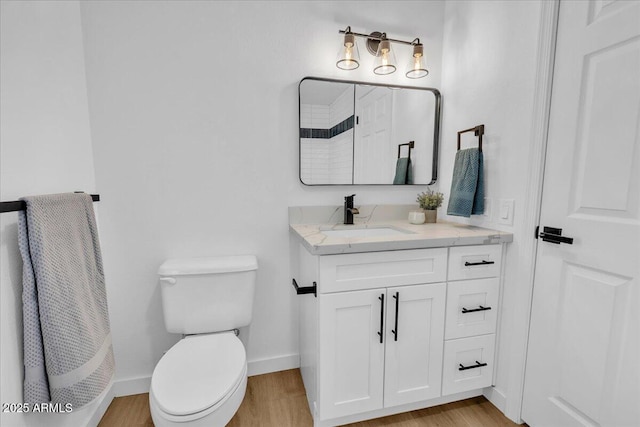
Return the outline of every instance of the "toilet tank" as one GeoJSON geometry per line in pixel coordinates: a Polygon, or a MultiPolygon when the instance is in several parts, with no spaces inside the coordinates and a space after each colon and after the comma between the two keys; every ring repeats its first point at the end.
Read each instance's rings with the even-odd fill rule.
{"type": "Polygon", "coordinates": [[[166,329],[171,333],[196,334],[226,331],[250,325],[252,317],[256,272],[258,265],[256,257],[252,255],[240,256],[209,257],[174,259],[166,260],[159,268],[162,304],[166,329]]]}

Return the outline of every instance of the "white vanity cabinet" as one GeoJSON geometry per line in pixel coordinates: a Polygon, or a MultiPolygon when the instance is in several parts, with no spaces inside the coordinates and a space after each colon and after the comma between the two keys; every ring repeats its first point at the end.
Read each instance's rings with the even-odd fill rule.
{"type": "Polygon", "coordinates": [[[489,245],[419,249],[326,255],[311,255],[302,244],[298,248],[295,272],[302,280],[301,287],[317,282],[317,295],[300,295],[300,338],[301,370],[315,426],[332,426],[426,407],[479,395],[492,381],[501,253],[502,244],[489,245]]]}
{"type": "Polygon", "coordinates": [[[432,398],[440,396],[446,284],[439,283],[326,294],[319,295],[319,362],[320,372],[319,383],[320,409],[322,418],[334,418],[432,398]]]}
{"type": "Polygon", "coordinates": [[[444,358],[442,395],[445,396],[465,391],[483,388],[492,385],[494,366],[494,353],[499,294],[499,278],[501,259],[501,245],[451,247],[449,251],[444,358]]]}

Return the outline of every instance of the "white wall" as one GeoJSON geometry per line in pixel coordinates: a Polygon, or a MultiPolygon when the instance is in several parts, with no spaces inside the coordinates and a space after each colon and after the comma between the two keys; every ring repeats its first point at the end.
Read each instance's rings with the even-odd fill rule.
{"type": "MultiPolygon", "coordinates": [[[[4,201],[35,194],[66,192],[77,190],[95,191],[93,156],[90,134],[79,5],[75,2],[4,2],[0,2],[0,53],[0,198],[4,201]]],[[[22,403],[23,362],[22,357],[22,264],[17,244],[17,213],[3,213],[0,217],[0,315],[0,379],[0,403],[22,403]]],[[[41,414],[0,413],[0,425],[13,427],[46,425],[52,427],[85,425],[98,405],[90,405],[71,414],[41,414]]]]}
{"type": "MultiPolygon", "coordinates": [[[[517,280],[519,265],[522,261],[522,240],[532,238],[534,230],[524,229],[522,208],[525,204],[530,136],[533,132],[534,98],[536,78],[541,1],[456,1],[446,3],[442,70],[443,120],[440,180],[439,188],[445,195],[445,203],[441,210],[441,217],[454,221],[514,232],[514,242],[507,246],[505,270],[503,277],[503,297],[498,354],[498,368],[492,401],[505,411],[506,399],[519,399],[519,390],[509,390],[509,375],[515,375],[511,365],[516,352],[514,348],[514,334],[525,332],[514,330],[514,325],[522,323],[515,321],[516,294],[529,284],[517,280]],[[445,216],[456,148],[456,132],[479,124],[486,125],[483,143],[486,197],[492,200],[492,217],[474,216],[470,220],[445,216]],[[515,213],[513,226],[498,224],[498,199],[515,199],[515,213]]],[[[471,133],[469,139],[464,139],[463,148],[477,145],[477,138],[471,133]]],[[[519,413],[506,413],[515,421],[519,413]]]]}
{"type": "MultiPolygon", "coordinates": [[[[356,204],[413,203],[421,187],[305,187],[298,180],[298,83],[304,76],[313,76],[439,87],[444,4],[440,2],[85,2],[81,6],[97,184],[101,195],[101,233],[119,381],[148,377],[162,354],[179,338],[165,332],[155,271],[167,257],[254,253],[260,262],[253,324],[248,345],[249,361],[274,358],[274,363],[254,364],[254,371],[295,364],[298,353],[295,297],[290,284],[287,206],[294,205],[340,205],[345,195],[356,193],[356,204]],[[341,38],[337,32],[349,24],[355,32],[386,31],[390,36],[410,40],[418,36],[424,43],[431,74],[426,79],[411,83],[399,72],[389,76],[376,76],[370,71],[373,58],[360,46],[363,65],[352,73],[338,70],[334,64],[341,38]]],[[[402,46],[396,57],[403,63],[411,48],[402,46]]]]}
{"type": "MultiPolygon", "coordinates": [[[[432,179],[433,146],[434,124],[433,118],[435,113],[435,95],[428,91],[412,91],[400,90],[394,92],[393,107],[392,142],[389,152],[391,158],[397,158],[397,143],[407,143],[411,140],[415,142],[414,147],[411,151],[411,159],[413,171],[413,182],[420,183],[429,183],[432,179]]],[[[408,146],[401,147],[401,157],[406,157],[408,152],[408,146]]],[[[391,181],[395,176],[395,162],[391,168],[391,181]]]]}
{"type": "MultiPolygon", "coordinates": [[[[530,132],[540,3],[484,1],[446,2],[428,2],[87,2],[79,6],[72,2],[2,2],[1,49],[1,200],[12,200],[28,194],[97,189],[101,194],[101,230],[119,381],[141,378],[144,385],[161,355],[178,338],[165,333],[155,272],[166,257],[246,253],[255,253],[260,261],[255,317],[249,341],[249,360],[275,359],[275,363],[253,364],[258,370],[293,364],[297,352],[295,300],[289,285],[287,205],[341,204],[343,195],[357,193],[356,204],[413,203],[421,187],[304,187],[298,180],[297,84],[304,75],[442,88],[444,112],[439,190],[448,195],[455,148],[455,131],[481,123],[487,125],[484,145],[487,197],[493,200],[493,217],[459,221],[513,231],[516,239],[508,248],[496,389],[507,397],[514,395],[508,386],[513,291],[526,284],[512,282],[518,268],[519,240],[530,232],[521,225],[528,136],[530,132]],[[361,43],[362,67],[352,72],[342,72],[333,66],[340,39],[336,31],[349,25],[361,32],[379,30],[404,40],[418,36],[424,42],[430,76],[411,83],[400,72],[384,77],[370,73],[371,58],[361,43]],[[515,222],[513,228],[496,223],[497,200],[502,198],[516,199],[515,222]]],[[[1,215],[1,402],[21,401],[21,264],[16,243],[16,214],[1,215]]],[[[37,425],[36,419],[3,414],[0,425],[37,425]]],[[[82,425],[72,415],[46,425],[82,425]]],[[[401,66],[408,51],[396,54],[401,66]]]]}

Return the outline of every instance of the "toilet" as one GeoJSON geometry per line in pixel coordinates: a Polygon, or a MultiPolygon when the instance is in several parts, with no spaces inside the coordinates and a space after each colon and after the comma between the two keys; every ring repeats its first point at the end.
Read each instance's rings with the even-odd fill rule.
{"type": "Polygon", "coordinates": [[[238,256],[168,259],[158,269],[165,325],[168,332],[183,334],[184,338],[168,350],[158,363],[153,372],[149,397],[151,414],[155,427],[214,427],[226,425],[237,411],[244,397],[247,384],[247,365],[245,348],[236,333],[237,329],[249,325],[252,317],[257,261],[255,255],[238,256]]]}

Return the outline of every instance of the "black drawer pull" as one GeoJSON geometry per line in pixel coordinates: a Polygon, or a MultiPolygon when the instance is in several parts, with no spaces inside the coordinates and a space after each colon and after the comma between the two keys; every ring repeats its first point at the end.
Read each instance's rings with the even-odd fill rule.
{"type": "Polygon", "coordinates": [[[462,309],[462,313],[469,313],[483,311],[491,310],[491,307],[485,307],[481,305],[478,306],[480,307],[473,309],[466,309],[464,306],[462,309]]]}
{"type": "Polygon", "coordinates": [[[296,278],[292,279],[292,284],[294,288],[296,291],[297,295],[310,294],[314,294],[317,298],[317,283],[314,281],[312,286],[304,287],[299,287],[295,279],[296,278]]]}
{"type": "Polygon", "coordinates": [[[458,365],[461,366],[457,369],[460,371],[477,368],[487,366],[487,363],[481,363],[477,361],[475,361],[476,365],[470,366],[464,366],[461,364],[458,365]]]}
{"type": "Polygon", "coordinates": [[[493,261],[489,261],[483,260],[479,262],[465,262],[464,266],[471,266],[484,265],[488,265],[496,263],[493,261]]]}

